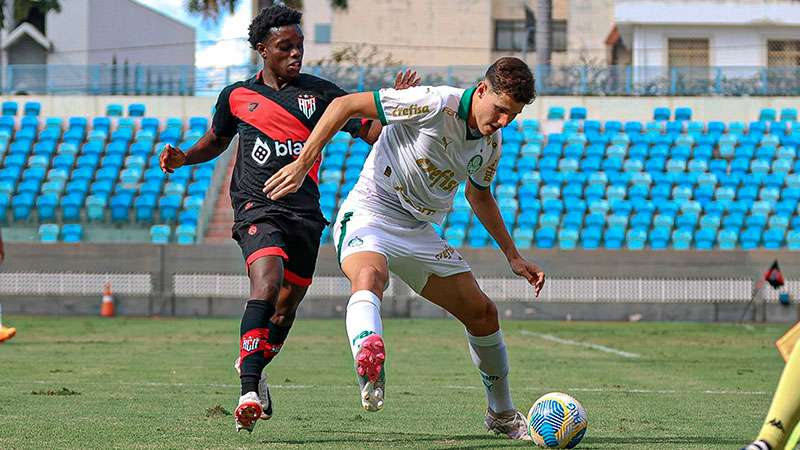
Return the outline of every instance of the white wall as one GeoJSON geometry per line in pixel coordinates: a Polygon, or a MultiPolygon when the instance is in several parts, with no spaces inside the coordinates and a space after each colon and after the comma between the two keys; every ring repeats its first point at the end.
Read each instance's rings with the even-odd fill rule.
{"type": "MultiPolygon", "coordinates": [[[[89,0],[89,46],[91,50],[87,64],[111,64],[114,54],[118,63],[122,64],[126,60],[131,64],[194,65],[195,43],[195,33],[194,28],[173,19],[153,9],[131,0],[89,0]]],[[[247,30],[241,30],[246,36],[247,30]]]]}
{"type": "MultiPolygon", "coordinates": [[[[302,27],[305,38],[305,46],[304,61],[311,62],[322,59],[330,56],[331,50],[331,44],[319,44],[315,42],[315,24],[329,24],[333,27],[333,15],[329,0],[305,0],[303,3],[303,12],[302,27]]],[[[331,40],[333,40],[333,31],[331,27],[331,40]]]]}
{"type": "Polygon", "coordinates": [[[67,0],[62,3],[61,12],[49,12],[46,17],[46,25],[47,37],[53,44],[52,52],[48,56],[48,64],[77,65],[88,65],[89,57],[88,47],[89,43],[89,27],[88,23],[89,11],[89,0],[67,0]]]}
{"type": "Polygon", "coordinates": [[[754,67],[765,66],[767,62],[767,42],[771,39],[800,39],[800,28],[757,26],[666,26],[634,25],[633,30],[633,65],[668,67],[668,39],[673,38],[709,38],[709,66],[733,66],[754,67]]]}

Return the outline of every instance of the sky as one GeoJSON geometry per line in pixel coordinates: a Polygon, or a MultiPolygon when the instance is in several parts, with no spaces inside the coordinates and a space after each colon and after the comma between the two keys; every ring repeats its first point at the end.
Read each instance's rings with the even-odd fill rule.
{"type": "Polygon", "coordinates": [[[195,54],[195,64],[199,67],[218,67],[247,64],[251,53],[246,39],[248,26],[251,20],[251,11],[252,1],[242,0],[233,15],[226,13],[216,22],[204,20],[198,15],[190,14],[186,9],[184,0],[134,0],[195,28],[197,44],[195,54]]]}

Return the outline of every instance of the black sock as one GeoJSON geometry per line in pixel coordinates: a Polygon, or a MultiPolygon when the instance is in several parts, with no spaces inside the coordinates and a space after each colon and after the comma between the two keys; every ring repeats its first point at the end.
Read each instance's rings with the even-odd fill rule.
{"type": "Polygon", "coordinates": [[[279,326],[270,320],[267,325],[269,330],[268,339],[269,346],[266,352],[267,365],[277,355],[286,339],[292,326],[283,327],[279,326]]]}
{"type": "Polygon", "coordinates": [[[242,388],[242,394],[253,391],[257,392],[258,384],[263,370],[267,362],[265,352],[269,345],[269,332],[270,319],[275,311],[274,305],[266,300],[248,300],[246,308],[242,318],[240,332],[240,377],[242,388]]]}

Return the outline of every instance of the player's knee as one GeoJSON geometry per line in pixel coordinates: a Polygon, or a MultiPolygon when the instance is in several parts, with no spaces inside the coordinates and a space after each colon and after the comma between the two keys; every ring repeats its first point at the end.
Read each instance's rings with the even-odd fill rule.
{"type": "Polygon", "coordinates": [[[268,275],[254,280],[252,291],[253,298],[276,302],[280,291],[280,283],[268,275]]]}
{"type": "Polygon", "coordinates": [[[272,321],[277,326],[285,328],[290,327],[293,323],[295,316],[294,312],[290,312],[282,313],[278,312],[273,316],[272,321]]]}
{"type": "Polygon", "coordinates": [[[369,290],[377,290],[382,291],[388,280],[388,273],[374,266],[365,266],[360,269],[353,285],[355,290],[360,290],[364,289],[369,290]]]}
{"type": "Polygon", "coordinates": [[[481,301],[479,306],[473,309],[466,319],[464,324],[470,332],[483,334],[493,332],[499,329],[498,311],[494,302],[485,297],[481,301]]]}

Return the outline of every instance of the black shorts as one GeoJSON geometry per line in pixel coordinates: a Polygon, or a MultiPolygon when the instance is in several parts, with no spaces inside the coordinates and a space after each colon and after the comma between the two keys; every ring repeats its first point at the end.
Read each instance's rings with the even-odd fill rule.
{"type": "Polygon", "coordinates": [[[307,286],[311,284],[316,264],[322,231],[327,223],[288,211],[271,209],[257,209],[247,211],[246,217],[235,219],[231,235],[241,247],[248,271],[253,261],[266,256],[281,256],[284,260],[284,281],[300,286],[307,286]]]}

